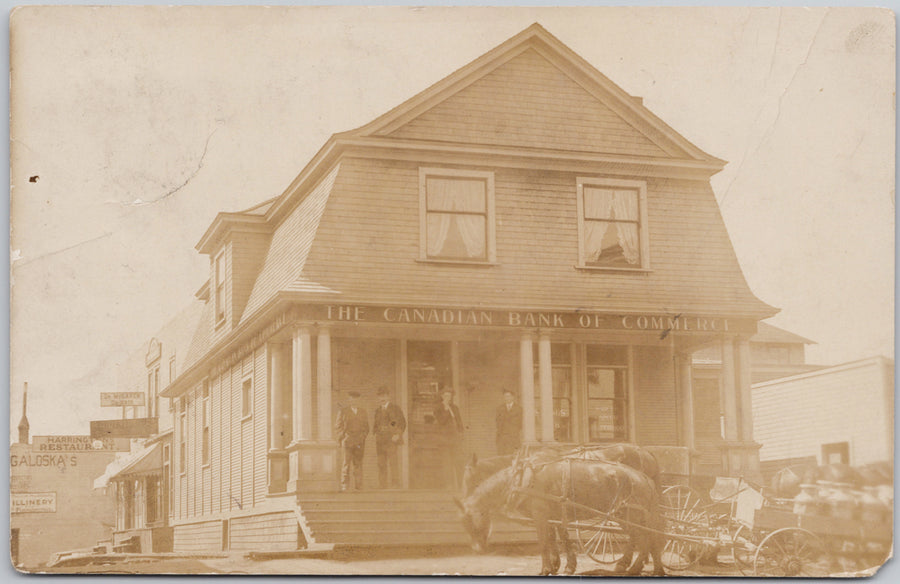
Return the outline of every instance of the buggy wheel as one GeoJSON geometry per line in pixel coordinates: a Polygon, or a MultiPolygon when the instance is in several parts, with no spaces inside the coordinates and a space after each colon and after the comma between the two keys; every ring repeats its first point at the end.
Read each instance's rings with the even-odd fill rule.
{"type": "Polygon", "coordinates": [[[752,531],[745,525],[740,525],[736,531],[731,536],[731,553],[734,564],[744,576],[752,575],[754,568],[754,556],[756,548],[752,540],[752,531]]]}
{"type": "Polygon", "coordinates": [[[609,566],[619,563],[625,556],[626,550],[629,546],[629,537],[615,521],[609,519],[599,518],[583,522],[576,530],[577,537],[585,554],[597,563],[609,566]]]}
{"type": "Polygon", "coordinates": [[[699,495],[692,488],[682,485],[674,485],[663,490],[660,503],[660,509],[665,519],[665,533],[670,536],[667,540],[662,552],[661,562],[666,569],[673,571],[684,571],[700,561],[707,549],[702,540],[706,540],[714,535],[708,515],[702,507],[699,495]]]}
{"type": "Polygon", "coordinates": [[[697,492],[685,485],[674,485],[666,488],[662,491],[660,502],[660,507],[664,514],[672,516],[677,514],[682,515],[700,511],[700,507],[701,499],[697,492]]]}
{"type": "Polygon", "coordinates": [[[758,577],[824,577],[829,575],[829,558],[823,543],[816,535],[802,528],[790,527],[777,530],[766,536],[759,545],[754,556],[754,575],[758,577]]]}
{"type": "Polygon", "coordinates": [[[661,555],[661,561],[664,567],[671,571],[682,571],[686,570],[700,561],[705,549],[704,544],[675,536],[667,539],[661,555]]]}

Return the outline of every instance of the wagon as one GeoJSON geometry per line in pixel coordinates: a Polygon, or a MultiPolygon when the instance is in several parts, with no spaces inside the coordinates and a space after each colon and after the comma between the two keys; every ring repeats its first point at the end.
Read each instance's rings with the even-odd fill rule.
{"type": "MultiPolygon", "coordinates": [[[[792,512],[793,501],[764,497],[761,489],[741,479],[719,477],[711,494],[712,502],[704,504],[698,494],[686,485],[670,485],[664,488],[660,508],[665,518],[664,535],[666,542],[661,559],[666,569],[677,572],[687,570],[705,557],[713,559],[726,554],[743,575],[763,577],[821,577],[863,570],[882,564],[889,555],[892,542],[892,526],[889,512],[880,522],[815,515],[802,515],[792,512]]],[[[610,516],[601,516],[592,521],[581,520],[576,526],[576,533],[585,553],[601,565],[614,565],[624,556],[627,540],[618,522],[610,516]]]]}

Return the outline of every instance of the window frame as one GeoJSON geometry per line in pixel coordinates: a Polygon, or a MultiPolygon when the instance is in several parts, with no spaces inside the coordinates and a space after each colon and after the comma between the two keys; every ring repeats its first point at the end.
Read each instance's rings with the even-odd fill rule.
{"type": "Polygon", "coordinates": [[[494,171],[475,170],[432,167],[419,167],[419,255],[417,261],[432,263],[461,264],[468,265],[496,265],[496,217],[494,197],[495,190],[494,171]],[[484,180],[486,204],[485,217],[485,258],[446,258],[429,256],[427,252],[427,181],[430,178],[469,179],[484,180]]]}
{"type": "Polygon", "coordinates": [[[576,268],[584,270],[602,271],[648,272],[651,268],[649,250],[649,243],[646,181],[600,177],[576,177],[576,195],[578,246],[578,261],[576,268]],[[591,265],[586,260],[585,239],[584,189],[586,186],[599,188],[630,189],[636,190],[638,195],[638,236],[640,256],[640,264],[634,267],[624,266],[613,266],[591,265]]]}
{"type": "Polygon", "coordinates": [[[252,374],[243,378],[241,382],[241,420],[244,421],[249,420],[253,415],[253,401],[254,383],[252,374]],[[249,399],[245,399],[245,388],[249,382],[249,399]]]}
{"type": "Polygon", "coordinates": [[[225,273],[226,269],[225,262],[225,251],[221,250],[214,258],[213,263],[213,287],[212,292],[214,307],[214,320],[217,326],[225,322],[226,318],[225,284],[226,280],[225,273]]]}

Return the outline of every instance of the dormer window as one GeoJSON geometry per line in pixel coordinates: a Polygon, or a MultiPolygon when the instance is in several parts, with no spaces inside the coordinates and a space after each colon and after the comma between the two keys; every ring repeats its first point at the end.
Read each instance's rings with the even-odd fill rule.
{"type": "Polygon", "coordinates": [[[495,261],[494,220],[494,204],[493,197],[494,185],[493,172],[469,171],[451,169],[421,168],[420,176],[420,260],[471,263],[490,263],[495,261]]]}
{"type": "Polygon", "coordinates": [[[644,182],[612,179],[579,178],[577,185],[577,206],[579,226],[579,267],[606,269],[649,269],[646,207],[646,186],[644,182]]]}
{"type": "Polygon", "coordinates": [[[214,261],[214,303],[216,319],[217,323],[225,320],[225,275],[224,252],[220,252],[216,257],[214,261]]]}

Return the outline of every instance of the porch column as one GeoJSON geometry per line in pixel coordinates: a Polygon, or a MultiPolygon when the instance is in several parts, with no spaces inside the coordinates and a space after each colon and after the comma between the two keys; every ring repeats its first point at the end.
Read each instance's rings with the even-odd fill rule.
{"type": "Polygon", "coordinates": [[[323,327],[319,329],[317,340],[317,379],[318,441],[332,441],[332,380],[330,340],[330,331],[328,327],[323,327]]]}
{"type": "Polygon", "coordinates": [[[308,441],[312,439],[312,391],[311,366],[311,337],[309,328],[301,327],[294,330],[292,344],[293,355],[292,364],[293,430],[294,442],[308,441]]]}
{"type": "Polygon", "coordinates": [[[530,444],[536,442],[535,427],[534,387],[533,342],[531,336],[526,334],[520,340],[520,396],[523,413],[523,444],[530,444]]]}
{"type": "Polygon", "coordinates": [[[270,493],[282,492],[286,489],[287,477],[287,455],[284,450],[286,429],[284,422],[285,392],[287,383],[286,366],[287,357],[285,344],[269,344],[269,450],[268,455],[269,465],[268,488],[270,493]]]}
{"type": "Polygon", "coordinates": [[[721,344],[722,358],[722,374],[724,421],[724,438],[726,442],[734,442],[738,440],[737,388],[736,386],[733,344],[731,339],[724,339],[721,344]]]}
{"type": "Polygon", "coordinates": [[[554,441],[553,414],[552,374],[550,338],[545,335],[540,335],[538,344],[539,360],[539,372],[541,415],[541,442],[550,442],[554,441]]]}
{"type": "Polygon", "coordinates": [[[695,446],[695,438],[693,408],[692,375],[692,359],[690,354],[678,353],[677,359],[679,378],[679,389],[680,393],[682,436],[682,444],[689,449],[693,450],[695,446]]]}
{"type": "Polygon", "coordinates": [[[749,341],[744,338],[740,338],[735,341],[735,346],[737,354],[737,378],[740,409],[741,429],[741,440],[748,442],[753,442],[753,425],[752,406],[751,373],[750,350],[749,341]]]}

